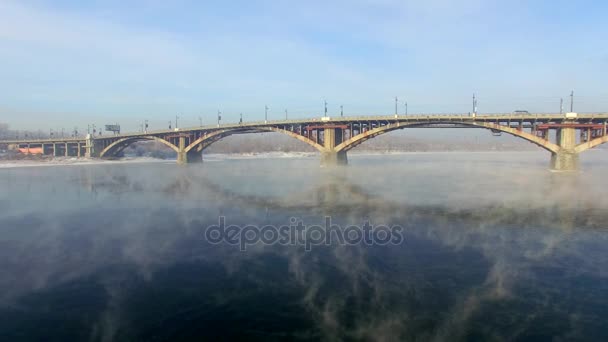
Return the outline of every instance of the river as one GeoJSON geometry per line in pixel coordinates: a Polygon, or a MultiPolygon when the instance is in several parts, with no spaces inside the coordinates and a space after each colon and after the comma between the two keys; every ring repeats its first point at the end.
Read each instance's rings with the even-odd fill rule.
{"type": "Polygon", "coordinates": [[[203,164],[182,166],[169,162],[3,168],[0,177],[0,340],[178,341],[183,340],[384,340],[452,341],[467,340],[608,340],[608,179],[608,151],[586,151],[578,174],[549,173],[547,153],[412,153],[381,155],[349,155],[349,167],[320,168],[318,157],[268,158],[208,158],[203,164]],[[308,236],[308,243],[253,240],[216,241],[207,231],[223,222],[234,227],[281,227],[300,222],[307,227],[325,227],[328,220],[337,227],[382,227],[396,239],[368,241],[321,241],[308,236]]]}

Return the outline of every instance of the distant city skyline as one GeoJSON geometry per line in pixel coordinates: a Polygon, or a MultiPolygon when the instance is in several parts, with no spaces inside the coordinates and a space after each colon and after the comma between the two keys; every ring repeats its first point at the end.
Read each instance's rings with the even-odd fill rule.
{"type": "Polygon", "coordinates": [[[473,92],[477,95],[479,112],[506,112],[518,109],[558,113],[560,97],[568,111],[570,90],[575,92],[575,112],[608,111],[608,47],[604,44],[608,31],[608,4],[601,1],[503,1],[420,1],[364,0],[323,2],[235,1],[228,2],[166,1],[149,0],[88,2],[31,0],[25,1],[4,0],[0,4],[0,122],[7,122],[12,129],[39,130],[77,127],[84,133],[88,124],[120,123],[124,131],[136,131],[146,119],[152,129],[164,128],[179,115],[180,126],[194,126],[215,123],[218,109],[222,112],[222,122],[238,122],[242,112],[244,121],[264,120],[264,106],[269,105],[268,119],[284,119],[286,108],[291,118],[321,116],[327,99],[329,116],[340,115],[340,105],[344,105],[344,115],[393,114],[395,95],[399,98],[399,112],[404,113],[407,100],[409,113],[470,112],[473,92]]]}

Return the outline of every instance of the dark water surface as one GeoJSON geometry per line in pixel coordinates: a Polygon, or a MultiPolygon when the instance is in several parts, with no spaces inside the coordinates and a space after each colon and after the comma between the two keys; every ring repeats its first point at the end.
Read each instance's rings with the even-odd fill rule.
{"type": "Polygon", "coordinates": [[[531,341],[608,340],[608,152],[593,151],[584,156],[581,173],[570,175],[547,172],[547,153],[440,153],[350,156],[350,166],[336,170],[320,169],[317,158],[245,159],[211,159],[200,165],[180,167],[172,163],[137,163],[0,169],[0,341],[152,341],[209,340],[302,340],[531,341]],[[204,237],[205,228],[218,222],[219,215],[235,225],[286,225],[293,217],[307,224],[322,224],[327,216],[341,226],[370,223],[403,226],[404,241],[397,245],[319,245],[306,252],[304,246],[255,244],[244,252],[230,244],[210,244],[204,237]]]}

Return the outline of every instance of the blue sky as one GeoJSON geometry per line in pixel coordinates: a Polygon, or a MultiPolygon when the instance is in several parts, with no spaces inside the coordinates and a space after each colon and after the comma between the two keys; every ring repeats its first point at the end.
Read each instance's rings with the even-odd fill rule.
{"type": "Polygon", "coordinates": [[[163,128],[179,114],[182,127],[198,125],[198,117],[211,124],[220,109],[226,121],[237,121],[241,111],[246,120],[263,119],[265,103],[270,107],[269,118],[282,118],[286,108],[292,117],[310,117],[322,114],[324,97],[328,100],[330,113],[338,113],[342,103],[346,115],[393,113],[395,95],[408,104],[408,112],[469,112],[472,92],[477,93],[480,112],[504,112],[522,108],[532,111],[558,111],[560,96],[567,102],[571,88],[575,90],[576,111],[608,111],[608,4],[604,1],[457,1],[435,0],[420,1],[366,0],[334,1],[177,1],[147,0],[121,1],[25,1],[1,0],[0,13],[0,122],[8,122],[12,128],[43,129],[120,122],[125,130],[136,130],[142,120],[149,120],[152,128],[163,128]]]}

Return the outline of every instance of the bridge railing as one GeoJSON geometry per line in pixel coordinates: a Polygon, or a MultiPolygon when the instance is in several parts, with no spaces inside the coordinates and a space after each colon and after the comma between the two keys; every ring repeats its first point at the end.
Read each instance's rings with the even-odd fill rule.
{"type": "MultiPolygon", "coordinates": [[[[558,119],[563,119],[565,114],[547,113],[478,113],[474,116],[469,113],[427,113],[423,114],[417,113],[418,114],[367,115],[318,117],[299,119],[277,120],[263,120],[240,123],[230,123],[178,128],[170,130],[165,129],[159,130],[151,130],[144,132],[136,132],[110,136],[91,136],[92,139],[108,139],[125,138],[152,135],[157,135],[205,130],[209,131],[221,129],[252,128],[263,126],[280,125],[293,125],[311,123],[342,122],[373,121],[384,120],[382,121],[401,120],[405,121],[412,120],[437,119],[443,119],[451,121],[460,120],[503,120],[507,119],[516,120],[524,120],[533,118],[545,120],[558,119]]],[[[48,143],[68,143],[81,142],[87,138],[84,137],[68,138],[22,139],[10,140],[0,140],[1,144],[48,143]]],[[[578,113],[578,119],[599,119],[608,120],[608,112],[600,113],[578,113]]]]}

